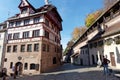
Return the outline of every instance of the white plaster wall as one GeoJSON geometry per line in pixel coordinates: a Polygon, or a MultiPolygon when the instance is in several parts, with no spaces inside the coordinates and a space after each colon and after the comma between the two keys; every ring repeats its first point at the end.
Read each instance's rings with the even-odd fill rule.
{"type": "Polygon", "coordinates": [[[1,32],[0,35],[0,67],[1,65],[1,61],[3,53],[4,42],[5,32],[1,32]]]}
{"type": "MultiPolygon", "coordinates": [[[[82,42],[78,44],[76,44],[78,45],[74,47],[73,50],[74,53],[78,53],[79,52],[80,53],[81,52],[80,48],[88,44],[86,43],[93,38],[98,32],[98,30],[96,30],[87,36],[89,38],[83,42],[82,42]]],[[[78,61],[80,61],[80,58],[78,58],[79,60],[78,61]]],[[[82,63],[85,64],[86,62],[82,63]]],[[[84,56],[81,57],[84,58],[84,56]]],[[[79,64],[80,62],[77,63],[79,64]]],[[[86,61],[86,60],[85,59],[85,61],[86,61]]],[[[87,62],[87,63],[88,63],[89,62],[87,62]]]]}

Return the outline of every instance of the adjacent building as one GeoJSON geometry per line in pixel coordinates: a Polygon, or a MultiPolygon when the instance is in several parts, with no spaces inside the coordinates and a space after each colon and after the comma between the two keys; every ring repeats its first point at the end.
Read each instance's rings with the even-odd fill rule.
{"type": "Polygon", "coordinates": [[[7,26],[6,22],[2,22],[4,23],[0,23],[0,67],[4,66],[3,65],[4,59],[5,53],[4,55],[5,51],[6,39],[7,30],[7,26]]]}
{"type": "Polygon", "coordinates": [[[58,12],[56,7],[51,4],[46,0],[46,4],[41,7],[37,9],[34,8],[28,1],[29,0],[21,0],[21,2],[19,6],[18,6],[20,10],[20,13],[8,19],[7,22],[8,29],[7,36],[7,41],[5,54],[5,58],[4,67],[6,67],[8,72],[8,74],[13,73],[12,69],[13,67],[18,68],[15,70],[18,70],[20,74],[40,74],[40,73],[49,71],[56,67],[61,65],[62,49],[61,42],[61,38],[60,31],[62,31],[62,21],[61,17],[58,12]]]}
{"type": "Polygon", "coordinates": [[[120,46],[119,48],[120,44],[120,1],[116,1],[107,11],[103,12],[103,14],[91,25],[88,29],[75,43],[72,47],[73,48],[73,52],[74,54],[70,57],[72,58],[72,62],[75,64],[84,65],[92,65],[101,64],[102,62],[103,56],[107,56],[107,58],[112,62],[109,65],[109,66],[114,67],[120,69],[120,46]]]}

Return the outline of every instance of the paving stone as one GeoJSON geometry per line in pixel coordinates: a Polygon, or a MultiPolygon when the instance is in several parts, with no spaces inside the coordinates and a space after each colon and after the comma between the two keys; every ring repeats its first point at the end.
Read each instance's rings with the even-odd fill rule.
{"type": "MultiPolygon", "coordinates": [[[[27,76],[23,76],[16,79],[17,80],[120,80],[120,78],[115,77],[114,74],[108,75],[104,75],[103,72],[103,68],[92,67],[84,66],[75,66],[70,64],[67,64],[63,65],[63,66],[56,69],[52,72],[40,74],[40,75],[27,76]]],[[[13,80],[13,78],[9,77],[9,80],[13,80]]]]}

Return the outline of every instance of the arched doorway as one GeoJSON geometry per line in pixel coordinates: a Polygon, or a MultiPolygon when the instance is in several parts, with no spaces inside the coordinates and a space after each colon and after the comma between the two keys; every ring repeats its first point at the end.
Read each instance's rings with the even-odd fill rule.
{"type": "Polygon", "coordinates": [[[17,71],[17,75],[21,75],[22,74],[23,64],[21,62],[17,62],[15,65],[15,70],[17,71]]]}

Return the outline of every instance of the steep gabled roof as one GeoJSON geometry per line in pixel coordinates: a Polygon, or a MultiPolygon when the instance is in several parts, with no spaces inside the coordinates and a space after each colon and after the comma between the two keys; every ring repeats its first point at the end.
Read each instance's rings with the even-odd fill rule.
{"type": "Polygon", "coordinates": [[[29,0],[21,0],[21,2],[18,7],[21,8],[26,7],[30,7],[35,11],[37,10],[27,1],[29,0]]]}
{"type": "Polygon", "coordinates": [[[57,15],[57,16],[60,20],[61,22],[62,20],[62,19],[59,13],[58,12],[56,7],[51,4],[47,5],[45,5],[37,9],[36,8],[36,12],[38,12],[49,11],[54,10],[57,15]]]}

